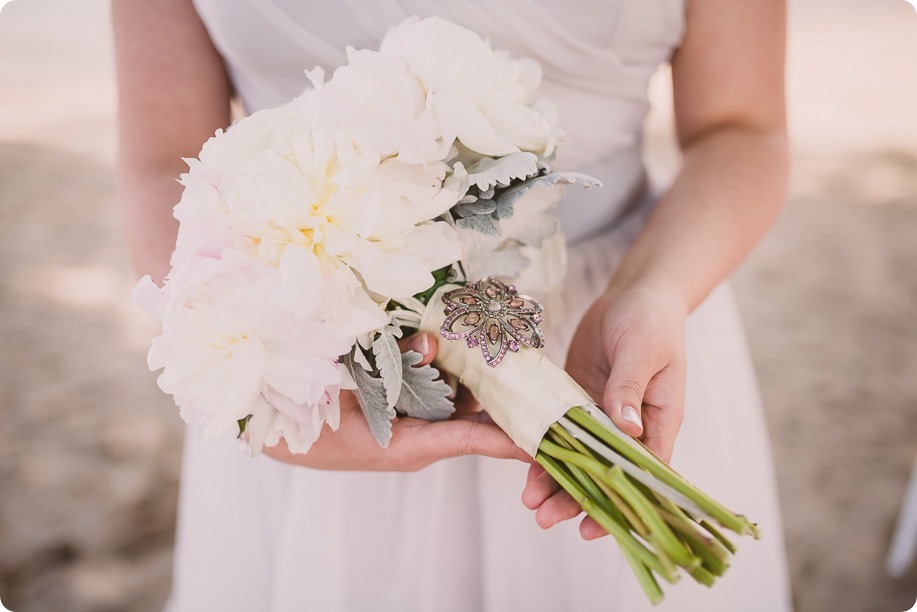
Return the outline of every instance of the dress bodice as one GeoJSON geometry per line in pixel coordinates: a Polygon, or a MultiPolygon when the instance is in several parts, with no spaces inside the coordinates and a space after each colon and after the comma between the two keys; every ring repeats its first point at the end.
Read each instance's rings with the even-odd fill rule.
{"type": "Polygon", "coordinates": [[[615,221],[619,214],[644,192],[645,176],[642,159],[642,127],[648,107],[647,85],[658,65],[668,60],[683,36],[685,0],[494,0],[485,4],[468,0],[338,0],[330,2],[291,0],[195,0],[195,5],[226,65],[239,97],[248,112],[281,104],[296,96],[309,84],[303,71],[317,65],[329,73],[345,62],[345,46],[376,49],[387,28],[413,14],[422,17],[437,15],[468,28],[516,56],[533,58],[542,65],[544,76],[540,96],[556,104],[560,125],[567,134],[554,162],[555,169],[574,169],[595,175],[605,183],[603,189],[571,190],[557,212],[571,241],[595,233],[615,221]]]}

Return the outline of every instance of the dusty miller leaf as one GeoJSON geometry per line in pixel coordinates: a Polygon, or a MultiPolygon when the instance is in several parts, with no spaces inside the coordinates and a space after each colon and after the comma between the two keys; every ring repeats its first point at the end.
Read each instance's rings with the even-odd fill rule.
{"type": "Polygon", "coordinates": [[[506,187],[516,180],[523,180],[536,175],[539,171],[538,159],[535,154],[528,152],[517,152],[498,158],[485,157],[468,167],[468,179],[471,185],[476,186],[482,193],[496,186],[506,187]]]}
{"type": "Polygon", "coordinates": [[[357,344],[354,348],[352,355],[354,361],[368,371],[372,371],[373,367],[362,348],[357,344]]]}
{"type": "Polygon", "coordinates": [[[461,228],[476,231],[488,236],[498,237],[502,237],[502,231],[499,226],[499,222],[490,215],[476,215],[471,217],[461,218],[456,220],[456,225],[461,228]]]}
{"type": "Polygon", "coordinates": [[[355,393],[373,436],[379,445],[385,449],[392,438],[391,421],[396,415],[395,410],[387,406],[385,390],[382,379],[373,377],[361,367],[355,364],[349,355],[340,361],[347,369],[356,384],[355,393]]]}
{"type": "Polygon", "coordinates": [[[375,358],[375,363],[381,377],[387,398],[386,406],[389,410],[395,406],[401,391],[402,381],[402,362],[398,345],[392,326],[387,326],[382,329],[372,345],[372,351],[375,358]]]}
{"type": "Polygon", "coordinates": [[[451,388],[444,381],[435,379],[440,375],[439,371],[428,364],[421,367],[413,367],[422,360],[423,356],[415,351],[409,351],[401,355],[403,370],[403,382],[397,409],[409,416],[431,421],[443,420],[449,417],[455,410],[453,403],[447,398],[451,393],[451,388]]]}
{"type": "MultiPolygon", "coordinates": [[[[584,174],[573,172],[559,172],[540,175],[536,175],[511,185],[488,189],[486,194],[493,199],[483,199],[484,194],[479,194],[479,198],[455,205],[452,209],[456,216],[456,225],[461,228],[476,231],[484,235],[499,238],[504,235],[499,221],[513,217],[516,203],[531,189],[536,187],[548,189],[559,183],[579,184],[587,188],[602,184],[596,179],[584,174]]],[[[536,172],[541,172],[544,168],[536,164],[536,172]]]]}
{"type": "Polygon", "coordinates": [[[548,189],[559,183],[578,184],[586,188],[602,185],[599,180],[585,174],[574,172],[556,172],[541,176],[534,177],[500,191],[494,198],[497,203],[497,208],[502,214],[506,214],[507,207],[509,207],[509,214],[505,218],[512,216],[512,208],[518,200],[522,198],[528,190],[537,187],[548,189]]]}
{"type": "Polygon", "coordinates": [[[477,215],[487,215],[496,211],[497,207],[497,203],[489,199],[479,199],[472,202],[455,205],[452,210],[455,215],[460,218],[465,218],[477,215]]]}

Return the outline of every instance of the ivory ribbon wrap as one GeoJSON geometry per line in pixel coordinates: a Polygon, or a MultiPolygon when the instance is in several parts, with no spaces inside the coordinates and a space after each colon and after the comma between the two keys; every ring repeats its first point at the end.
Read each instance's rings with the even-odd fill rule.
{"type": "Polygon", "coordinates": [[[438,342],[437,357],[432,364],[442,371],[453,374],[469,389],[498,426],[502,428],[517,445],[534,458],[540,443],[551,424],[558,420],[572,407],[590,405],[594,403],[588,395],[564,370],[549,360],[537,349],[521,346],[518,352],[508,351],[500,364],[493,368],[486,364],[479,348],[469,348],[464,340],[449,341],[438,334],[445,317],[442,294],[458,286],[448,285],[439,289],[430,300],[421,320],[420,329],[436,335],[438,342]]]}

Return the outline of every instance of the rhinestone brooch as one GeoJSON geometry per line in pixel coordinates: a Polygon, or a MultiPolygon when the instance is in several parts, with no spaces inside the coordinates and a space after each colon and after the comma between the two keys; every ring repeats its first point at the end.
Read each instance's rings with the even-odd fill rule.
{"type": "Polygon", "coordinates": [[[440,336],[450,340],[465,340],[469,348],[480,348],[487,365],[495,367],[502,361],[508,351],[518,352],[520,344],[535,348],[544,347],[544,337],[539,325],[542,321],[543,306],[532,298],[518,293],[515,286],[505,284],[499,280],[487,277],[475,283],[468,283],[443,295],[446,317],[440,329],[440,336]]]}

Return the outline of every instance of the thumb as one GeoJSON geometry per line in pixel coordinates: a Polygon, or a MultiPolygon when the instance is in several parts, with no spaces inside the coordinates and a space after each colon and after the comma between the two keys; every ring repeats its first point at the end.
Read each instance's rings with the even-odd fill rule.
{"type": "Polygon", "coordinates": [[[638,437],[643,434],[642,405],[647,386],[652,377],[652,373],[646,365],[646,361],[631,358],[625,359],[618,358],[613,362],[610,375],[603,394],[603,409],[620,429],[632,437],[638,437]]]}
{"type": "Polygon", "coordinates": [[[433,334],[426,332],[419,332],[410,336],[403,338],[398,341],[398,345],[401,352],[414,351],[421,354],[422,358],[420,362],[416,364],[417,367],[426,365],[432,362],[436,355],[437,349],[437,340],[433,334]]]}

